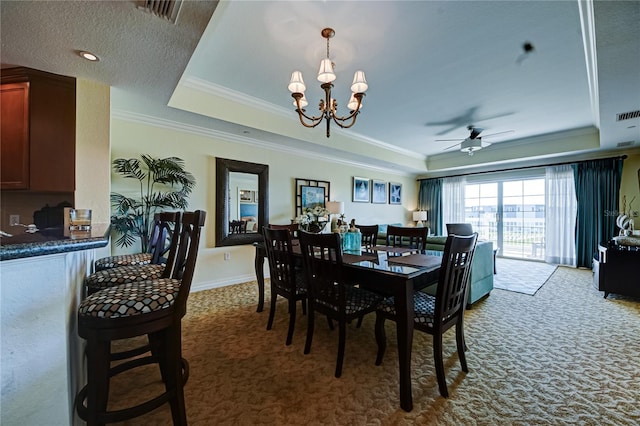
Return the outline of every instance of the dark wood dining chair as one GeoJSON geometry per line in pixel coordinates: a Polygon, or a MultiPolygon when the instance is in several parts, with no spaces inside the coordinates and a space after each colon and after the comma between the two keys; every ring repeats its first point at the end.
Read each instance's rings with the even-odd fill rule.
{"type": "Polygon", "coordinates": [[[339,335],[338,351],[335,372],[335,377],[340,377],[342,372],[346,341],[346,324],[352,320],[375,310],[382,297],[367,290],[353,286],[345,282],[342,271],[343,264],[340,237],[338,233],[324,234],[313,234],[301,230],[299,236],[304,268],[307,280],[308,302],[308,323],[304,354],[310,353],[314,330],[314,321],[316,312],[326,315],[328,320],[338,321],[339,335]]]}
{"type": "Polygon", "coordinates": [[[234,220],[229,222],[229,233],[232,234],[237,234],[246,233],[247,228],[247,222],[240,220],[234,220]]]}
{"type": "Polygon", "coordinates": [[[145,414],[166,403],[170,404],[174,425],[187,425],[183,388],[189,373],[188,362],[182,358],[181,333],[181,321],[185,314],[196,262],[201,231],[206,217],[204,210],[181,214],[178,242],[169,255],[172,260],[170,277],[119,285],[101,290],[87,297],[78,307],[78,335],[86,340],[87,374],[87,383],[76,396],[75,405],[79,417],[91,425],[119,422],[145,414]],[[108,404],[110,378],[135,368],[151,364],[158,364],[162,379],[165,385],[165,393],[135,406],[109,411],[108,404]],[[150,355],[125,360],[112,366],[110,349],[112,341],[130,338],[147,335],[151,345],[150,355]]]}
{"type": "Polygon", "coordinates": [[[473,228],[471,223],[447,223],[446,226],[448,235],[454,235],[452,234],[466,236],[473,234],[473,228]]]}
{"type": "MultiPolygon", "coordinates": [[[[108,287],[138,281],[168,277],[170,272],[167,268],[168,251],[177,243],[177,235],[174,230],[178,224],[177,222],[179,214],[178,212],[163,212],[156,215],[156,219],[153,234],[153,240],[155,238],[154,249],[151,255],[149,263],[141,264],[136,264],[132,263],[115,267],[104,268],[89,275],[84,279],[84,286],[87,294],[91,294],[108,287]]],[[[116,258],[119,256],[115,256],[111,258],[116,258]]]]}
{"type": "Polygon", "coordinates": [[[290,224],[269,224],[268,227],[274,229],[287,229],[291,232],[292,238],[297,238],[298,236],[298,232],[300,229],[300,224],[298,223],[292,223],[290,224]]]}
{"type": "Polygon", "coordinates": [[[267,330],[271,330],[275,316],[277,296],[281,296],[288,300],[289,324],[286,345],[290,345],[293,337],[297,309],[296,302],[301,300],[303,313],[306,313],[307,286],[302,268],[297,266],[292,247],[292,235],[288,228],[280,229],[265,227],[263,229],[264,243],[268,259],[270,271],[270,277],[271,299],[267,330]]]}
{"type": "Polygon", "coordinates": [[[364,250],[371,250],[377,243],[378,229],[378,225],[360,225],[356,224],[355,226],[360,230],[361,234],[361,245],[364,250]]]}
{"type": "MultiPolygon", "coordinates": [[[[469,279],[469,274],[477,240],[477,233],[469,236],[449,235],[446,242],[435,296],[419,291],[414,292],[414,329],[433,335],[433,351],[437,380],[440,394],[444,397],[448,397],[448,392],[444,370],[442,348],[442,335],[449,329],[455,326],[457,351],[462,370],[468,372],[465,354],[466,347],[463,326],[469,279]]],[[[376,314],[376,321],[375,330],[378,349],[376,365],[380,365],[386,348],[385,325],[385,319],[396,320],[397,316],[393,298],[387,298],[379,305],[376,314]]]]}
{"type": "Polygon", "coordinates": [[[420,252],[424,250],[429,228],[425,227],[401,227],[390,225],[387,228],[386,245],[394,247],[406,247],[415,249],[416,252],[420,252]]]}

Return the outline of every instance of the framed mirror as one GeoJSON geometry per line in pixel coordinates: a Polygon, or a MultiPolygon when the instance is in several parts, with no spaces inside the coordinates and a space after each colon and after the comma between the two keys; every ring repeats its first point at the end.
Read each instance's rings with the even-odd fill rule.
{"type": "Polygon", "coordinates": [[[262,227],[268,223],[268,165],[259,164],[221,158],[216,158],[216,247],[249,244],[255,242],[262,241],[262,227]]]}

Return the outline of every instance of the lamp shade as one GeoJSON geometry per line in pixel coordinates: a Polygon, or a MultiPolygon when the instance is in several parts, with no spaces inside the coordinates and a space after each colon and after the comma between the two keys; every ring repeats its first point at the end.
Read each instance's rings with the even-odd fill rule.
{"type": "Polygon", "coordinates": [[[290,82],[288,86],[288,90],[289,90],[293,93],[303,93],[306,89],[302,76],[302,73],[299,71],[294,71],[291,76],[290,82]]]}
{"type": "Polygon", "coordinates": [[[330,214],[344,214],[344,202],[336,201],[328,201],[326,204],[327,210],[328,210],[330,214]]]}
{"type": "Polygon", "coordinates": [[[364,93],[368,88],[368,84],[367,84],[364,71],[359,70],[355,72],[354,77],[351,88],[352,92],[357,93],[364,93]]]}
{"type": "Polygon", "coordinates": [[[333,82],[336,78],[333,68],[333,62],[328,58],[324,58],[321,62],[317,78],[317,80],[323,83],[328,83],[333,82]]]}
{"type": "MultiPolygon", "coordinates": [[[[354,110],[358,109],[358,100],[355,98],[354,93],[352,93],[348,102],[347,106],[349,110],[354,111],[354,110]]],[[[362,106],[362,101],[359,108],[361,109],[363,105],[362,106]]]]}
{"type": "Polygon", "coordinates": [[[427,219],[427,212],[425,211],[417,211],[413,212],[413,220],[416,221],[426,221],[427,219]]]}

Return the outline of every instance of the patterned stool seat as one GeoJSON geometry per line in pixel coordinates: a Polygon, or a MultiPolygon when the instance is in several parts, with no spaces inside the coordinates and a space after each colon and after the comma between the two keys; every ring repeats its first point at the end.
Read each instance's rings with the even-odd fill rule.
{"type": "Polygon", "coordinates": [[[107,269],[125,266],[137,266],[150,264],[152,260],[152,253],[138,253],[134,254],[111,256],[96,260],[94,264],[96,271],[106,270],[107,269]]]}
{"type": "Polygon", "coordinates": [[[179,292],[181,280],[169,278],[161,278],[161,279],[142,281],[123,284],[107,288],[88,296],[80,305],[78,309],[78,317],[119,318],[145,314],[169,308],[173,305],[179,292]]]}
{"type": "Polygon", "coordinates": [[[127,283],[142,281],[159,279],[162,275],[165,269],[165,265],[161,264],[149,264],[140,266],[125,266],[98,271],[86,277],[83,283],[87,289],[87,293],[91,294],[99,290],[127,283]]]}

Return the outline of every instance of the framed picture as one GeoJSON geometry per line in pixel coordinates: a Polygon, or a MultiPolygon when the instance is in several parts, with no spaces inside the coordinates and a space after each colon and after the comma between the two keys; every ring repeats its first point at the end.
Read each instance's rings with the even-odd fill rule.
{"type": "Polygon", "coordinates": [[[326,181],[321,181],[309,179],[295,178],[295,187],[296,191],[295,200],[295,217],[296,217],[302,214],[304,208],[309,207],[314,207],[315,205],[309,205],[315,203],[320,203],[321,206],[326,207],[326,203],[329,199],[330,193],[330,182],[326,181]],[[321,193],[322,195],[320,199],[321,201],[317,200],[321,193]]]}
{"type": "Polygon", "coordinates": [[[302,205],[302,209],[313,208],[318,206],[325,207],[325,187],[309,186],[301,186],[302,205]]]}
{"type": "Polygon", "coordinates": [[[366,203],[370,202],[370,188],[369,183],[370,183],[369,179],[365,178],[357,177],[353,177],[353,202],[366,202],[366,203]]]}
{"type": "Polygon", "coordinates": [[[389,183],[389,204],[401,204],[402,190],[402,184],[398,183],[389,183]]]}
{"type": "Polygon", "coordinates": [[[387,183],[383,181],[376,180],[372,180],[372,203],[376,203],[385,204],[387,203],[387,183]]]}
{"type": "Polygon", "coordinates": [[[255,191],[243,189],[239,189],[239,198],[240,202],[249,202],[251,203],[256,202],[255,191]]]}

